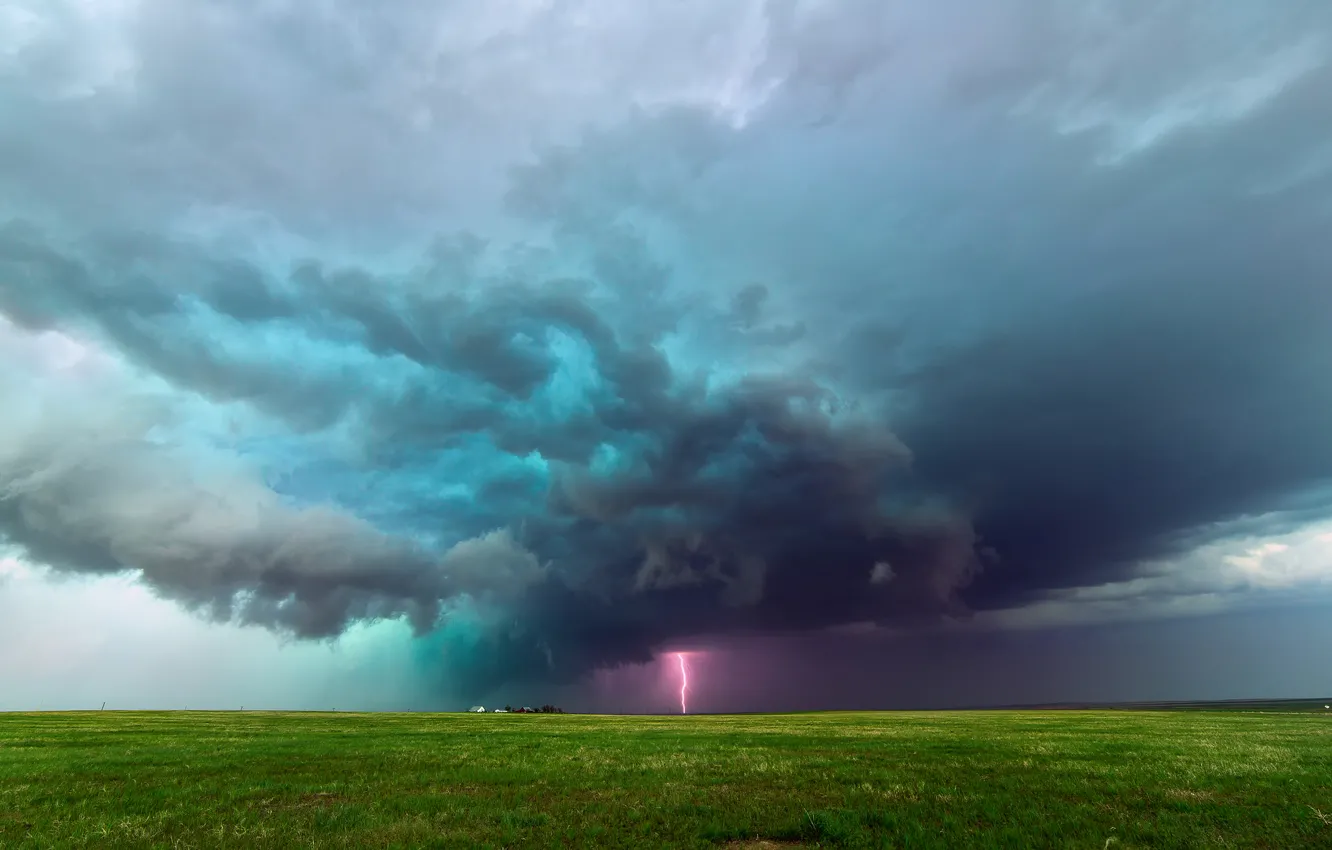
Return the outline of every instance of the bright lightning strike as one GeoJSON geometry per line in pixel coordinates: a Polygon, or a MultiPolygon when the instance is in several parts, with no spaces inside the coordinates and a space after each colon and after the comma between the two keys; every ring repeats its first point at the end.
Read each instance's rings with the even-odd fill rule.
{"type": "Polygon", "coordinates": [[[681,675],[680,700],[682,714],[687,714],[686,692],[688,688],[688,681],[687,668],[685,662],[685,658],[683,653],[676,653],[681,675]]]}

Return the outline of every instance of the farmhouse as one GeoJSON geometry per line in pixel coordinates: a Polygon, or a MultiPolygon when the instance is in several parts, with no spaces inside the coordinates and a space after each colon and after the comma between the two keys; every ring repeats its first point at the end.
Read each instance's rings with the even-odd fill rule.
{"type": "Polygon", "coordinates": [[[484,706],[477,705],[470,708],[468,712],[477,713],[483,713],[486,711],[484,706]]]}

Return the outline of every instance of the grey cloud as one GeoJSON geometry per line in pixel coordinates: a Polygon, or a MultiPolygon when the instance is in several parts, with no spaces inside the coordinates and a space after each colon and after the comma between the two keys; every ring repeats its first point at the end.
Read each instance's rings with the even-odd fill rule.
{"type": "Polygon", "coordinates": [[[260,483],[249,469],[230,470],[194,460],[186,450],[150,439],[148,430],[163,422],[164,411],[151,403],[129,403],[112,413],[78,412],[78,399],[41,412],[35,420],[7,424],[0,460],[0,531],[31,558],[61,570],[108,573],[135,570],[155,592],[215,619],[268,626],[304,637],[334,637],[355,621],[405,617],[420,632],[433,628],[443,603],[464,593],[485,601],[513,599],[543,576],[536,558],[503,530],[462,541],[437,556],[404,539],[394,539],[334,506],[293,507],[260,483]]]}
{"type": "Polygon", "coordinates": [[[150,442],[143,430],[150,422],[92,420],[57,410],[40,420],[41,433],[7,432],[0,481],[0,525],[6,538],[34,559],[65,570],[112,572],[137,569],[153,590],[212,616],[285,628],[304,636],[335,635],[354,620],[407,615],[419,629],[429,627],[444,586],[428,559],[339,511],[315,508],[297,510],[281,505],[275,495],[245,480],[196,480],[182,464],[183,454],[150,442]]]}
{"type": "Polygon", "coordinates": [[[542,579],[544,570],[534,554],[522,547],[509,530],[501,529],[470,540],[463,541],[452,547],[441,561],[440,569],[451,582],[478,596],[510,596],[523,590],[542,579]]]}
{"type": "Polygon", "coordinates": [[[597,3],[584,15],[564,4],[497,3],[481,11],[469,4],[408,0],[369,7],[343,0],[313,7],[282,4],[259,8],[197,0],[88,9],[55,0],[37,12],[49,20],[0,75],[0,106],[26,129],[0,139],[0,186],[13,204],[87,226],[112,221],[175,227],[182,208],[264,210],[293,231],[377,246],[396,245],[405,231],[419,237],[444,226],[498,221],[488,200],[504,190],[506,166],[542,143],[569,139],[586,124],[618,120],[638,104],[708,98],[733,65],[732,49],[756,49],[763,31],[733,32],[759,3],[722,7],[702,2],[657,6],[655,27],[645,29],[613,3],[597,3]]]}

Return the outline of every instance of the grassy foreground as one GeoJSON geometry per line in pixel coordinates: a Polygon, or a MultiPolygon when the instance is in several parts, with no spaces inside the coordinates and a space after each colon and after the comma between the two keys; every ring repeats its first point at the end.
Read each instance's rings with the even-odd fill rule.
{"type": "Polygon", "coordinates": [[[516,715],[169,713],[0,714],[0,847],[751,847],[1058,847],[1126,850],[1138,847],[1332,847],[1332,717],[1298,713],[1055,711],[1047,712],[875,713],[664,718],[516,715]]]}

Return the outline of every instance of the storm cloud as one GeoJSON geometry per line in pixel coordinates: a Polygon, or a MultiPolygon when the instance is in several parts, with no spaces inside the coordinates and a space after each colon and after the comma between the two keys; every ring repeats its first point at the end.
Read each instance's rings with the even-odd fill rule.
{"type": "Polygon", "coordinates": [[[1201,599],[1234,581],[1200,553],[1332,519],[1332,202],[1332,13],[1321,4],[1044,2],[842,3],[507,3],[480,17],[450,3],[232,5],[227,3],[8,4],[0,33],[0,274],[0,403],[0,537],[27,560],[66,573],[131,573],[155,593],[205,617],[327,639],[360,622],[402,618],[445,679],[476,689],[534,677],[565,681],[707,639],[864,629],[917,633],[1002,623],[1180,569],[1192,577],[1132,596],[1144,610],[1183,587],[1201,599]]]}

